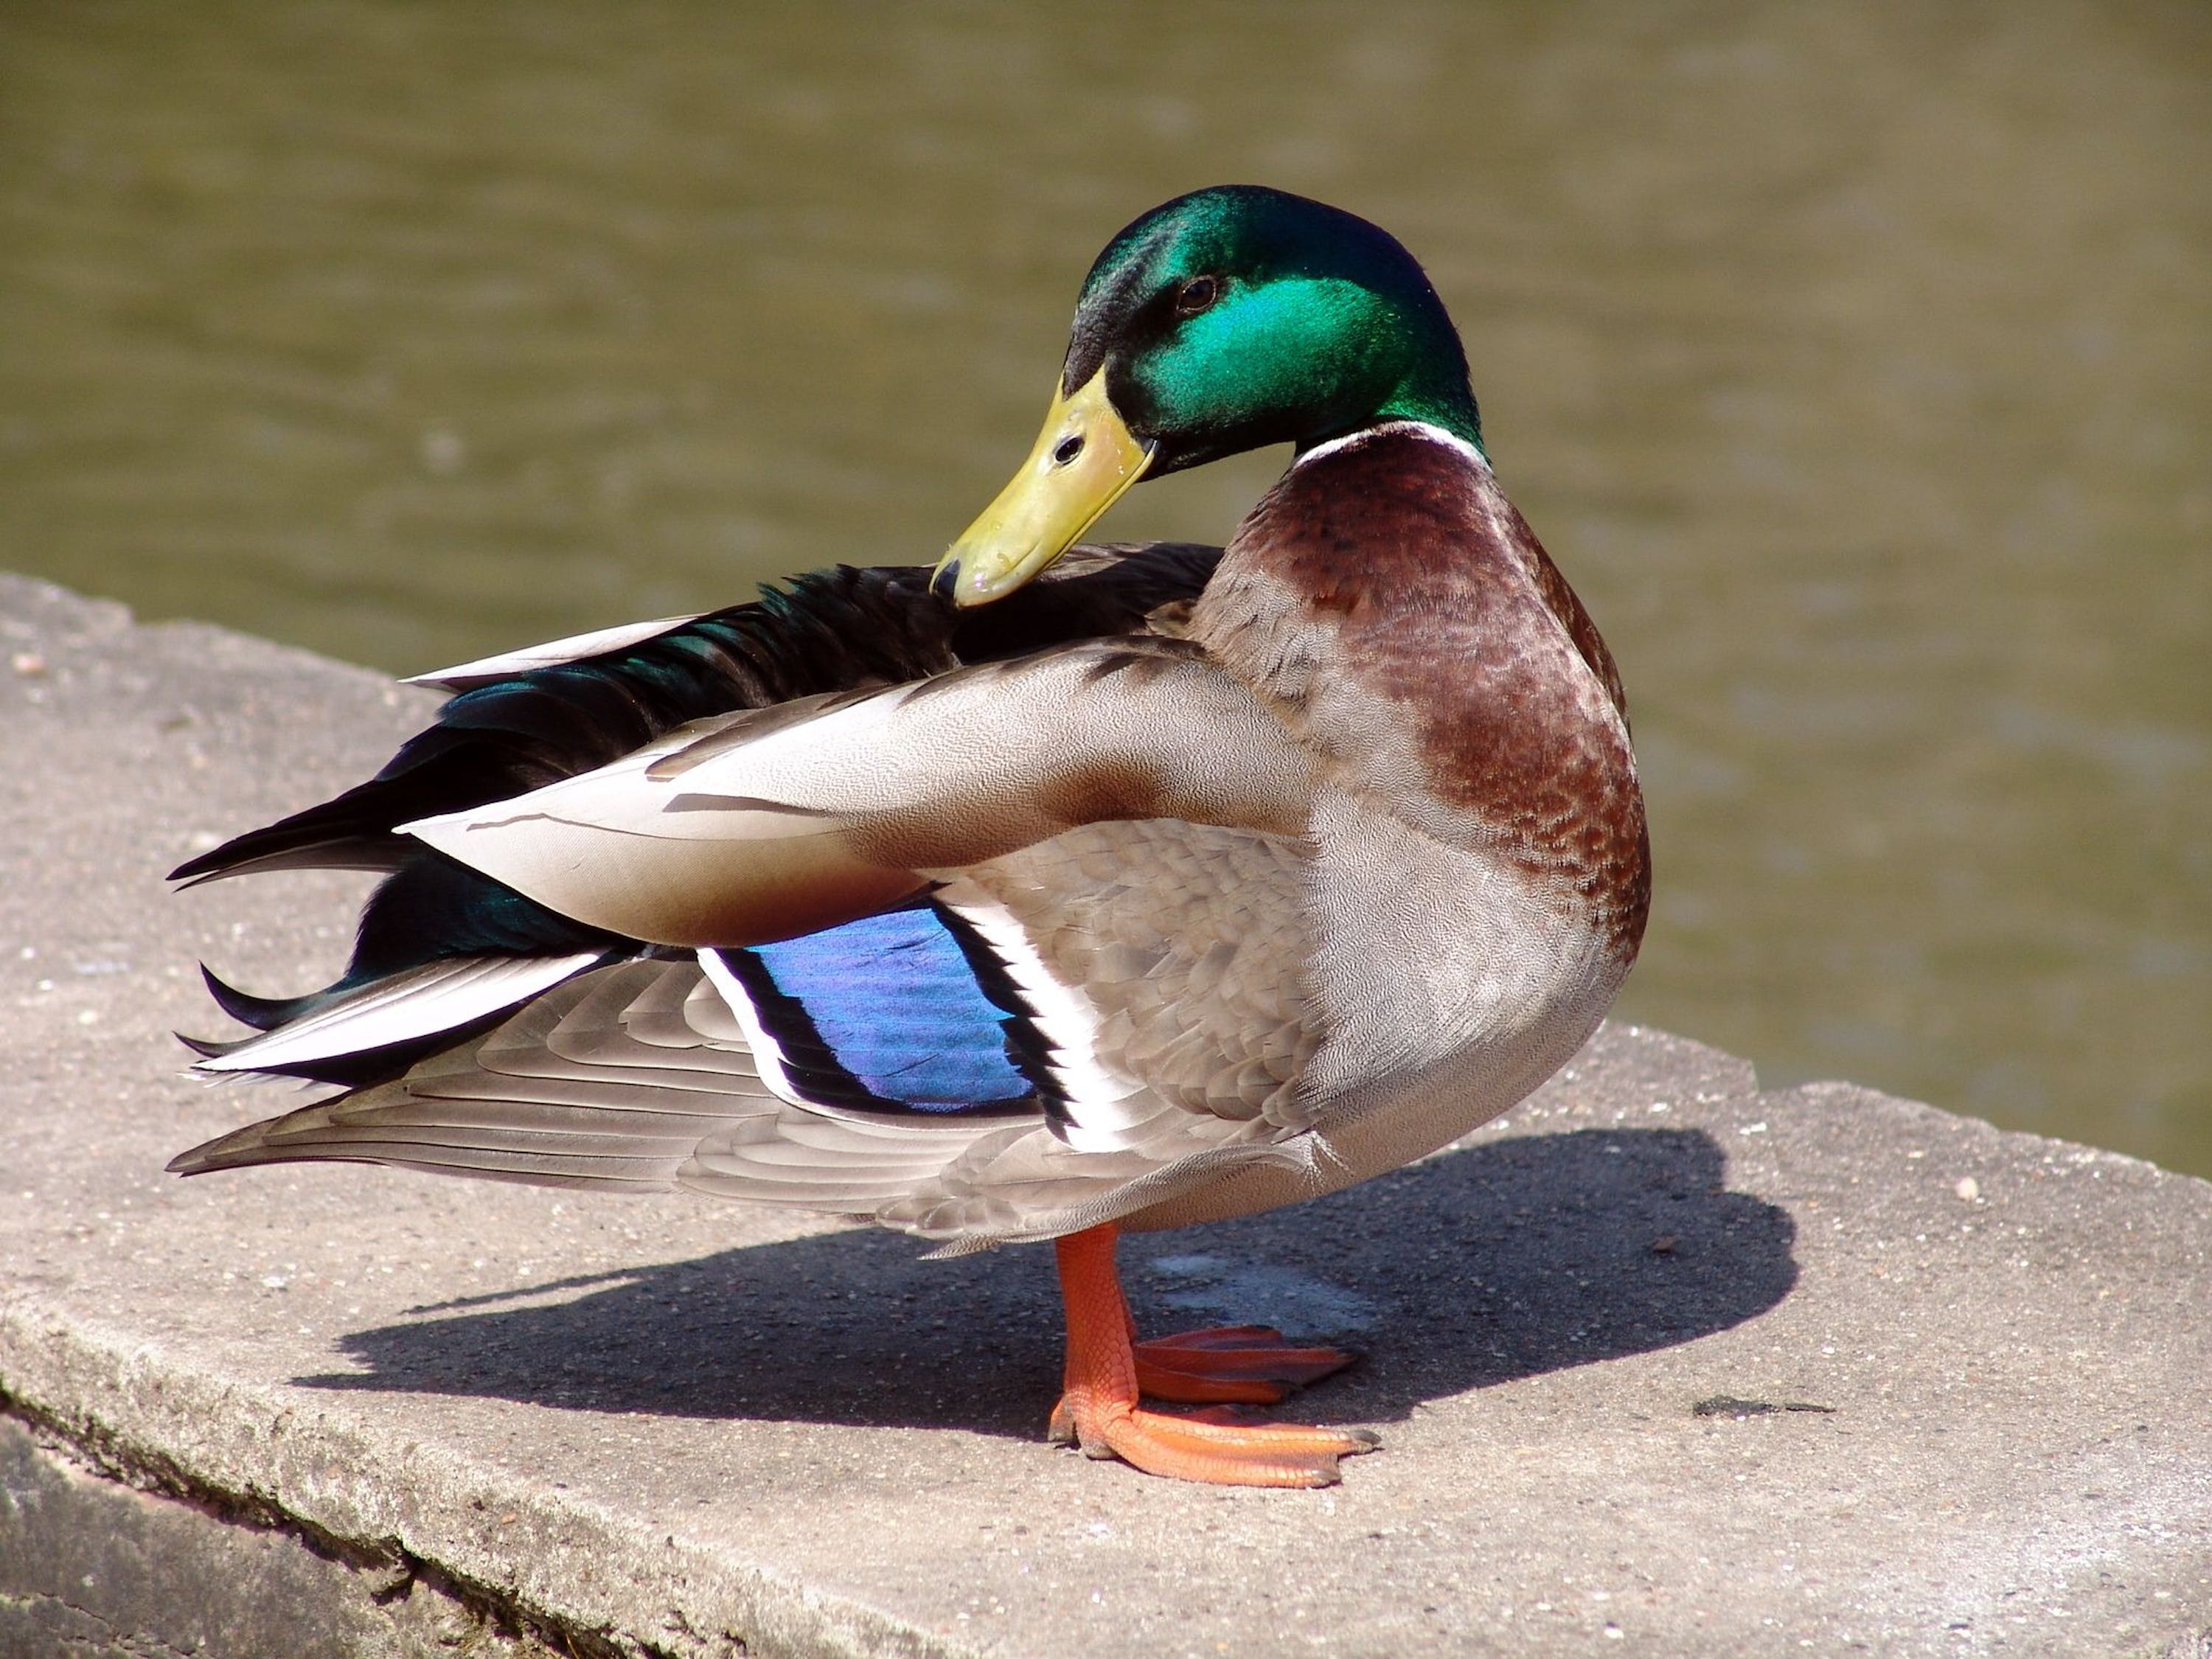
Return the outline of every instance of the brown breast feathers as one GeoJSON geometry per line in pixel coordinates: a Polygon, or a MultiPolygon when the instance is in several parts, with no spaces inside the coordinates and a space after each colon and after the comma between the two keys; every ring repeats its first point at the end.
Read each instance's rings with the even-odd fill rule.
{"type": "Polygon", "coordinates": [[[1382,781],[1387,749],[1413,755],[1431,800],[1469,815],[1483,839],[1589,909],[1615,948],[1632,957],[1648,913],[1650,879],[1645,823],[1617,669],[1585,611],[1486,467],[1464,449],[1413,428],[1388,428],[1298,463],[1245,519],[1200,605],[1192,629],[1222,659],[1271,696],[1354,780],[1382,781]],[[1377,746],[1368,740],[1374,721],[1339,718],[1335,712],[1361,706],[1382,712],[1402,741],[1377,746]]]}

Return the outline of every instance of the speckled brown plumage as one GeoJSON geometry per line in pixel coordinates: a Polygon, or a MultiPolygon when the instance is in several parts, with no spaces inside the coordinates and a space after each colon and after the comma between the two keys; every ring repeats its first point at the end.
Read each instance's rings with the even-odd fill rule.
{"type": "Polygon", "coordinates": [[[1632,958],[1649,910],[1650,866],[1645,821],[1618,671],[1587,613],[1482,463],[1466,447],[1411,427],[1384,429],[1296,465],[1247,516],[1198,610],[1194,632],[1279,702],[1357,789],[1401,795],[1413,785],[1468,815],[1470,833],[1553,884],[1565,902],[1586,906],[1617,952],[1632,958]],[[1389,726],[1413,733],[1409,753],[1371,736],[1389,726]],[[1384,706],[1362,720],[1354,707],[1362,696],[1384,706]]]}

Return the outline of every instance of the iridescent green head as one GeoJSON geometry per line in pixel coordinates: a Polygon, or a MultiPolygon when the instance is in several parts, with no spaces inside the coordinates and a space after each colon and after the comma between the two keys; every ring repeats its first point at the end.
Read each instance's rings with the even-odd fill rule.
{"type": "Polygon", "coordinates": [[[1426,421],[1480,447],[1479,416],[1459,337],[1420,266],[1393,237],[1364,220],[1321,203],[1264,187],[1238,185],[1194,191],[1150,211],[1119,234],[1099,256],[1085,283],[1057,395],[1036,446],[1017,477],[946,556],[939,574],[961,604],[981,603],[1011,592],[1050,563],[1134,482],[1277,442],[1308,447],[1384,420],[1426,421]]]}
{"type": "Polygon", "coordinates": [[[1084,285],[1061,383],[1071,394],[1104,368],[1108,397],[1139,441],[1156,446],[1149,473],[1157,475],[1282,441],[1308,446],[1386,418],[1422,419],[1479,443],[1479,419],[1459,337],[1421,267],[1395,238],[1360,217],[1318,202],[1261,186],[1220,186],[1186,195],[1151,211],[1118,234],[1098,258],[1084,285]]]}

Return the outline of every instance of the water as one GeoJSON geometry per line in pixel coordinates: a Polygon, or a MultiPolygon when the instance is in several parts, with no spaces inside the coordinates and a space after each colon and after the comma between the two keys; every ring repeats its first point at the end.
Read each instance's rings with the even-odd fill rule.
{"type": "MultiPolygon", "coordinates": [[[[0,15],[0,561],[167,616],[202,616],[400,671],[614,621],[726,603],[759,578],[836,560],[927,560],[992,495],[1034,434],[1081,271],[1104,236],[1156,199],[1208,181],[1255,179],[1322,196],[1380,220],[1424,256],[1465,332],[1501,475],[1606,629],[1629,678],[1654,815],[1659,900],[1626,1012],[1753,1055],[1770,1081],[1835,1074],[2212,1175],[2212,15],[2199,6],[1405,5],[1104,8],[539,4],[15,5],[0,15]]],[[[1281,462],[1270,455],[1145,486],[1107,528],[1219,539],[1281,462]]]]}

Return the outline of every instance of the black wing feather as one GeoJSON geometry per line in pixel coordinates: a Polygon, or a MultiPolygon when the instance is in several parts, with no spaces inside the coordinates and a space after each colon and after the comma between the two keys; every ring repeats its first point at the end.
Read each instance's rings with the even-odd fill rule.
{"type": "MultiPolygon", "coordinates": [[[[387,872],[363,909],[346,974],[323,990],[286,1000],[255,997],[208,977],[216,1001],[245,1024],[270,1030],[377,980],[441,958],[483,955],[638,954],[645,945],[574,921],[397,832],[398,824],[502,800],[611,763],[688,721],[808,696],[926,678],[967,664],[1011,658],[1080,639],[1144,631],[1152,613],[1194,600],[1212,573],[1220,550],[1191,544],[1076,549],[1042,579],[993,605],[964,612],[930,590],[927,567],[834,568],[600,656],[527,672],[459,693],[367,783],[185,861],[171,878],[188,884],[276,867],[362,868],[387,872]]],[[[392,1072],[395,1054],[304,1067],[309,1074],[357,1086],[392,1072]]]]}

